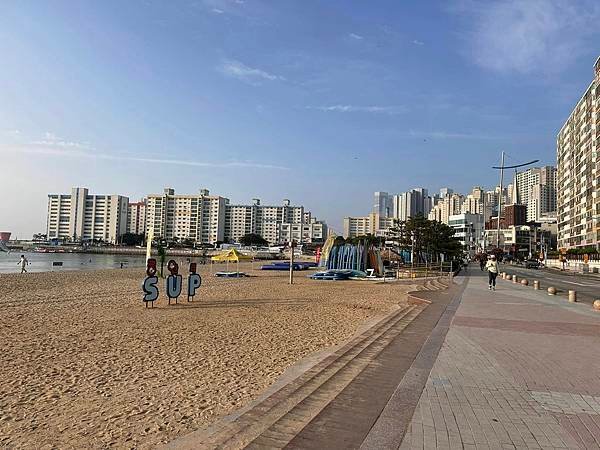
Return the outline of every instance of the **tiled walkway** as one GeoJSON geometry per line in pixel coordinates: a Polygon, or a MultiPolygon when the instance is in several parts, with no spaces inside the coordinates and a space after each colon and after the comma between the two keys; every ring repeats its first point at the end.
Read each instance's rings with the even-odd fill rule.
{"type": "Polygon", "coordinates": [[[575,448],[600,449],[600,313],[592,311],[588,305],[570,305],[561,298],[547,296],[542,292],[501,280],[495,292],[489,292],[484,277],[477,273],[469,279],[461,302],[402,442],[400,449],[449,449],[575,448]]]}

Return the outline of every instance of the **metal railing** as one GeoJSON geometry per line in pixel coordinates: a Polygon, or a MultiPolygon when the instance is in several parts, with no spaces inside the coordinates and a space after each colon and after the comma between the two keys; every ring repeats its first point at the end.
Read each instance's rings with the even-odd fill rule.
{"type": "Polygon", "coordinates": [[[444,263],[420,264],[400,266],[396,270],[396,278],[424,278],[433,277],[448,276],[450,273],[455,274],[459,272],[461,268],[457,263],[449,262],[444,263]]]}

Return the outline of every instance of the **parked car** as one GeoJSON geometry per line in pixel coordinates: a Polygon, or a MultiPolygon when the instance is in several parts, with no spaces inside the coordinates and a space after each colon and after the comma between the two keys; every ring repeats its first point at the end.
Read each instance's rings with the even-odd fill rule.
{"type": "Polygon", "coordinates": [[[539,269],[540,267],[540,262],[537,260],[532,259],[525,261],[525,268],[530,269],[539,269]]]}

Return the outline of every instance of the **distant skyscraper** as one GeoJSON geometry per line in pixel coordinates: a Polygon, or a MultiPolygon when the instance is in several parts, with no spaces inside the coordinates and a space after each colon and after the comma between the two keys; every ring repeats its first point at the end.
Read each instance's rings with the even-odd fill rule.
{"type": "Polygon", "coordinates": [[[472,191],[465,199],[461,206],[462,213],[479,214],[484,215],[485,197],[485,193],[481,187],[474,187],[472,191]]]}
{"type": "Polygon", "coordinates": [[[374,203],[372,212],[378,214],[382,217],[391,217],[393,213],[393,207],[392,196],[386,192],[378,192],[380,191],[374,193],[374,203]]]}
{"type": "Polygon", "coordinates": [[[518,192],[518,203],[527,206],[527,221],[538,221],[541,216],[556,211],[556,189],[557,171],[555,167],[549,166],[538,168],[532,168],[516,174],[516,181],[512,184],[516,184],[514,198],[518,192]]]}
{"type": "Polygon", "coordinates": [[[446,187],[440,189],[440,196],[442,199],[454,193],[453,189],[446,187]]]}
{"type": "Polygon", "coordinates": [[[600,249],[600,145],[600,115],[599,111],[600,99],[600,56],[594,64],[595,77],[563,126],[557,136],[557,154],[558,168],[557,181],[558,243],[559,247],[576,247],[593,246],[600,249]]]}
{"type": "Polygon", "coordinates": [[[433,207],[427,216],[429,220],[433,220],[447,224],[449,223],[449,216],[461,214],[462,206],[465,200],[465,197],[457,193],[453,193],[439,200],[437,204],[433,207]]]}
{"type": "Polygon", "coordinates": [[[406,220],[411,217],[422,215],[426,217],[431,209],[431,197],[428,196],[428,190],[424,188],[415,188],[411,190],[394,196],[393,199],[393,217],[402,220],[406,220]]]}

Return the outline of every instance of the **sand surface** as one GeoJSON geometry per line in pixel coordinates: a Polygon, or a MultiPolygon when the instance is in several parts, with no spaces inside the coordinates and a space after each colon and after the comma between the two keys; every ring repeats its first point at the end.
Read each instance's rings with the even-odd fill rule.
{"type": "Polygon", "coordinates": [[[144,275],[140,269],[101,271],[0,275],[0,447],[19,448],[150,448],[195,430],[248,403],[276,380],[290,365],[314,351],[343,342],[366,320],[387,312],[405,301],[409,285],[350,282],[320,282],[308,280],[305,272],[297,275],[295,286],[288,286],[286,273],[249,271],[257,277],[242,279],[215,279],[200,266],[203,284],[193,304],[181,297],[178,305],[168,306],[161,281],[161,297],[154,309],[145,309],[141,299],[141,281],[144,275]]]}

